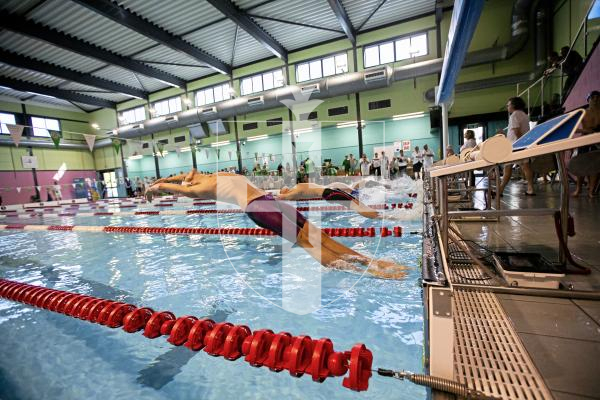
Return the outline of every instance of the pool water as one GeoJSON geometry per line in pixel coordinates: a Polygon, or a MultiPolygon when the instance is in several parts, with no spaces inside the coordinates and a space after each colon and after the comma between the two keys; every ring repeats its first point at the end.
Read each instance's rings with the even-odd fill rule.
{"type": "MultiPolygon", "coordinates": [[[[373,366],[423,372],[423,314],[419,264],[421,236],[406,234],[401,238],[334,238],[356,251],[394,260],[411,268],[403,281],[382,280],[347,272],[317,267],[303,250],[292,249],[293,258],[281,252],[289,250],[279,237],[143,235],[73,232],[0,231],[0,277],[8,279],[171,311],[177,316],[192,315],[247,325],[253,330],[263,328],[332,339],[336,351],[349,350],[357,342],[365,343],[374,355],[373,366]],[[299,314],[281,308],[285,292],[303,291],[303,278],[289,273],[305,267],[320,275],[320,307],[314,312],[299,314]]],[[[343,387],[341,378],[329,378],[323,383],[314,383],[309,375],[294,379],[286,371],[274,373],[265,368],[253,368],[241,359],[233,362],[168,344],[165,337],[149,340],[139,333],[133,334],[0,299],[0,399],[75,399],[88,398],[203,399],[308,398],[312,399],[385,398],[420,399],[426,396],[425,390],[413,384],[375,375],[370,379],[368,392],[355,393],[343,387]]],[[[125,217],[121,216],[15,219],[11,222],[31,224],[171,226],[255,226],[244,214],[125,217]]],[[[421,230],[421,220],[405,216],[398,220],[372,221],[351,213],[311,213],[307,216],[318,225],[333,227],[370,226],[403,226],[405,232],[421,230]]],[[[404,195],[384,194],[371,190],[372,199],[392,202],[409,201],[404,195]]],[[[295,301],[303,301],[296,293],[295,301]]]]}

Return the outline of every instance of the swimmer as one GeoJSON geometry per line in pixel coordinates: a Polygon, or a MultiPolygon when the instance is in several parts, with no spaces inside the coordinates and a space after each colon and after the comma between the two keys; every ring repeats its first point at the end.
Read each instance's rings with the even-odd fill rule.
{"type": "Polygon", "coordinates": [[[327,187],[311,183],[300,183],[292,188],[283,187],[280,192],[278,199],[285,200],[299,200],[319,197],[329,202],[336,202],[357,212],[361,215],[368,218],[379,218],[380,214],[375,210],[360,202],[355,196],[357,193],[354,189],[340,182],[337,182],[327,187]]]}
{"type": "Polygon", "coordinates": [[[292,206],[276,199],[271,195],[253,185],[248,179],[241,175],[224,172],[206,175],[200,174],[194,169],[189,173],[167,178],[159,179],[147,190],[152,193],[164,191],[189,197],[221,201],[238,205],[260,227],[272,230],[280,236],[301,247],[324,266],[337,269],[349,270],[360,273],[364,271],[355,264],[370,266],[368,272],[375,276],[388,279],[402,279],[405,275],[406,267],[388,261],[372,260],[335,241],[315,226],[305,219],[303,215],[292,206]],[[311,243],[320,243],[320,247],[314,247],[311,243]],[[183,181],[188,186],[183,186],[183,181]]]}

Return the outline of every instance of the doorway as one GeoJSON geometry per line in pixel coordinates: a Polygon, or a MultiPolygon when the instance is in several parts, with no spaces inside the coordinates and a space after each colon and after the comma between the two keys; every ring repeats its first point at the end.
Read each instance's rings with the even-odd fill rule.
{"type": "Polygon", "coordinates": [[[104,182],[106,191],[106,198],[114,198],[119,197],[118,193],[117,180],[116,175],[114,170],[112,171],[106,171],[102,172],[104,182]]]}

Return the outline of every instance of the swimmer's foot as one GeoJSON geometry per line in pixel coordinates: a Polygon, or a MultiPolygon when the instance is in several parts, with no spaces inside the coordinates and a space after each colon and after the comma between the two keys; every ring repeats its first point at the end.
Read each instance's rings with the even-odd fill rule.
{"type": "Polygon", "coordinates": [[[379,213],[375,210],[361,203],[354,201],[352,201],[349,206],[349,208],[355,211],[361,215],[367,218],[375,219],[380,217],[379,213]]]}
{"type": "Polygon", "coordinates": [[[403,272],[408,269],[408,267],[397,264],[393,262],[381,260],[374,260],[369,267],[368,272],[377,277],[385,279],[402,279],[406,277],[406,272],[403,272]]]}

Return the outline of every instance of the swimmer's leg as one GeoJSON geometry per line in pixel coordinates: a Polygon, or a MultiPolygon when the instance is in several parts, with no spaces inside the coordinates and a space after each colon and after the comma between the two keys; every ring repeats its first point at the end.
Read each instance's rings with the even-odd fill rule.
{"type": "Polygon", "coordinates": [[[323,232],[318,228],[307,221],[297,237],[297,243],[306,250],[309,254],[323,265],[331,268],[347,270],[355,272],[361,273],[365,270],[355,265],[357,263],[366,267],[370,265],[368,272],[375,276],[387,279],[401,279],[407,274],[403,271],[408,268],[391,262],[377,260],[372,260],[349,248],[337,242],[323,232]],[[320,239],[320,247],[316,246],[320,239]]]}

